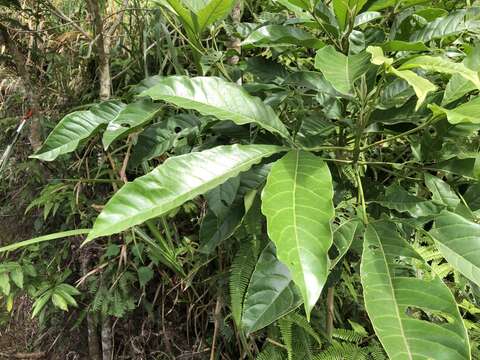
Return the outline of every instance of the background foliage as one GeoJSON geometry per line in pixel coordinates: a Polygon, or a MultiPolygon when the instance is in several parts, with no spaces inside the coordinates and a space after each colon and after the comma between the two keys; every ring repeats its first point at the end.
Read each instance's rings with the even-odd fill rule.
{"type": "Polygon", "coordinates": [[[0,161],[0,296],[1,352],[65,358],[200,359],[479,359],[480,214],[479,129],[480,3],[474,1],[316,0],[224,1],[156,0],[20,1],[0,0],[0,149],[4,155],[0,161]]]}

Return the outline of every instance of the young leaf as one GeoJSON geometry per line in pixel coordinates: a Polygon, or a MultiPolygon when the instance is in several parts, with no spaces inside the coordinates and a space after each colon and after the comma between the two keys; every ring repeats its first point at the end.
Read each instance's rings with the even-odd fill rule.
{"type": "Polygon", "coordinates": [[[331,46],[327,46],[317,51],[315,59],[315,67],[321,71],[325,77],[332,85],[336,90],[343,94],[351,94],[353,89],[354,82],[363,74],[368,70],[370,55],[369,53],[365,52],[355,55],[347,56],[338,52],[331,46]]]}
{"type": "Polygon", "coordinates": [[[54,161],[58,156],[75,151],[80,144],[82,142],[93,136],[98,129],[113,120],[126,105],[117,101],[109,101],[94,106],[89,111],[79,111],[69,114],[62,119],[52,131],[36,154],[29,157],[47,161],[54,161]]]}
{"type": "Polygon", "coordinates": [[[366,308],[374,329],[390,358],[402,360],[425,359],[470,359],[470,349],[468,336],[454,298],[445,284],[437,277],[421,279],[407,276],[407,259],[423,260],[399,234],[392,223],[382,221],[368,226],[365,234],[361,267],[361,278],[366,308]],[[438,321],[428,318],[424,320],[416,318],[414,313],[420,311],[442,319],[438,321]]]}
{"type": "Polygon", "coordinates": [[[421,106],[424,102],[428,94],[437,90],[436,86],[428,80],[418,75],[410,70],[398,70],[392,67],[389,71],[393,74],[402,79],[408,82],[408,84],[412,86],[418,99],[415,110],[418,111],[421,106]]]}
{"type": "Polygon", "coordinates": [[[273,165],[262,194],[262,211],[267,219],[267,229],[269,236],[276,246],[278,258],[288,267],[292,274],[293,279],[303,296],[305,309],[308,318],[325,284],[328,273],[329,265],[328,251],[332,243],[332,234],[330,222],[334,216],[332,180],[328,166],[317,157],[310,153],[299,151],[291,151],[273,165]]]}
{"type": "Polygon", "coordinates": [[[290,137],[288,131],[270,106],[266,105],[258,98],[252,96],[239,86],[216,77],[202,77],[190,78],[183,76],[171,76],[161,80],[158,84],[143,92],[140,96],[149,96],[154,100],[162,100],[173,104],[183,108],[196,110],[202,114],[213,116],[221,120],[231,120],[240,125],[254,123],[272,132],[277,133],[286,138],[290,137]]]}
{"type": "Polygon", "coordinates": [[[333,9],[336,16],[340,31],[344,31],[348,24],[348,20],[354,18],[360,11],[367,2],[367,0],[333,0],[333,9]]]}
{"type": "Polygon", "coordinates": [[[480,90],[480,81],[479,74],[475,71],[468,68],[462,63],[456,63],[449,60],[441,57],[425,56],[419,56],[409,60],[401,65],[400,70],[406,70],[414,68],[419,68],[423,69],[427,71],[431,71],[455,75],[453,74],[457,74],[461,76],[465,79],[470,81],[480,90]]]}
{"type": "Polygon", "coordinates": [[[234,145],[230,146],[221,146],[201,152],[195,152],[171,158],[151,172],[127,184],[110,199],[97,219],[86,241],[87,242],[101,236],[105,236],[117,233],[144,222],[149,219],[159,216],[212,189],[229,179],[248,169],[261,160],[283,150],[281,147],[266,145],[234,145]]]}
{"type": "Polygon", "coordinates": [[[222,19],[226,17],[231,11],[234,6],[235,6],[236,0],[210,0],[207,5],[200,9],[196,14],[196,19],[198,22],[198,31],[203,32],[207,27],[211,25],[217,21],[222,19]]]}
{"type": "Polygon", "coordinates": [[[480,286],[480,224],[470,221],[459,215],[448,211],[443,211],[435,220],[435,226],[429,233],[435,241],[438,248],[447,261],[457,270],[473,282],[480,286]]]}
{"type": "Polygon", "coordinates": [[[296,45],[304,47],[319,49],[325,46],[324,42],[323,42],[313,35],[301,29],[290,26],[278,25],[266,25],[254,30],[242,43],[242,45],[252,45],[260,47],[276,46],[281,45],[296,45]]]}
{"type": "Polygon", "coordinates": [[[275,254],[275,246],[270,241],[260,254],[254,270],[251,276],[244,302],[241,325],[247,334],[257,331],[269,325],[297,307],[301,304],[301,297],[294,283],[287,267],[278,260],[275,254]]]}
{"type": "Polygon", "coordinates": [[[109,122],[106,130],[103,135],[102,141],[105,149],[108,149],[112,142],[113,142],[121,137],[123,137],[136,130],[140,127],[151,121],[161,108],[161,104],[156,103],[146,100],[140,100],[140,101],[127,105],[113,120],[109,122]]]}
{"type": "Polygon", "coordinates": [[[458,124],[465,123],[480,124],[480,118],[479,114],[480,108],[480,97],[476,97],[476,98],[453,109],[446,109],[435,104],[431,104],[430,107],[434,114],[445,115],[448,121],[452,124],[458,124]]]}

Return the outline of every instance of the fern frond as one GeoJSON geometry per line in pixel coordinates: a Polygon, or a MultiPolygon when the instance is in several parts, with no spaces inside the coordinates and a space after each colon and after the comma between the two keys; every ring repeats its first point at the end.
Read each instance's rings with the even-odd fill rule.
{"type": "Polygon", "coordinates": [[[313,328],[306,318],[302,315],[296,312],[292,312],[285,317],[290,321],[301,328],[312,337],[314,338],[317,343],[321,345],[321,339],[319,335],[313,328]]]}
{"type": "Polygon", "coordinates": [[[237,326],[240,326],[244,300],[248,285],[249,285],[250,279],[255,267],[257,258],[254,253],[252,245],[250,242],[245,242],[239,249],[230,269],[230,276],[229,283],[231,303],[232,313],[233,318],[237,326]]]}
{"type": "Polygon", "coordinates": [[[287,351],[288,356],[288,360],[292,360],[293,358],[293,336],[292,321],[285,317],[278,320],[278,326],[280,330],[282,339],[287,351]]]}
{"type": "Polygon", "coordinates": [[[366,350],[362,348],[355,344],[349,343],[341,343],[335,342],[331,346],[314,357],[312,360],[367,360],[368,354],[366,350]]]}
{"type": "Polygon", "coordinates": [[[283,352],[277,347],[268,345],[262,352],[257,355],[256,360],[284,360],[283,352]]]}
{"type": "Polygon", "coordinates": [[[385,353],[385,352],[382,347],[378,344],[372,344],[374,345],[369,345],[366,349],[370,355],[371,359],[374,360],[387,360],[387,356],[385,353]]]}
{"type": "Polygon", "coordinates": [[[362,341],[364,337],[364,335],[349,329],[342,329],[338,328],[340,329],[334,329],[332,333],[332,337],[338,339],[348,342],[353,343],[358,343],[362,341]]]}
{"type": "Polygon", "coordinates": [[[312,337],[302,328],[295,325],[293,332],[294,336],[293,337],[293,351],[295,360],[311,360],[313,356],[314,351],[313,350],[312,341],[312,337]]]}

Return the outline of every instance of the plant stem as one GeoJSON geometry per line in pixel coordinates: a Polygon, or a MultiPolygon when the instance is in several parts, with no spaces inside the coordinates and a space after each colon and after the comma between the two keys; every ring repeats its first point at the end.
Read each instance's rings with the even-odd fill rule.
{"type": "Polygon", "coordinates": [[[378,141],[365,146],[360,149],[361,152],[365,151],[371,148],[401,138],[417,132],[431,125],[439,119],[440,118],[431,117],[433,118],[431,118],[421,125],[415,128],[389,138],[378,141]]]}

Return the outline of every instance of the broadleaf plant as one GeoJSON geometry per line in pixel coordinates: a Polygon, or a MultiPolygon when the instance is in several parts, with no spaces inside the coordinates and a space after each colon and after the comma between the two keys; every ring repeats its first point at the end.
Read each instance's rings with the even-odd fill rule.
{"type": "MultiPolygon", "coordinates": [[[[103,206],[84,244],[106,237],[149,229],[175,264],[181,240],[155,233],[157,221],[164,224],[189,206],[198,207],[199,237],[194,253],[200,263],[217,255],[223,267],[224,253],[236,253],[230,271],[230,300],[233,322],[247,355],[254,346],[245,345],[255,333],[264,332],[267,339],[258,358],[324,358],[317,340],[321,338],[329,354],[341,354],[349,349],[367,358],[383,356],[383,350],[392,359],[470,359],[472,350],[463,310],[457,306],[464,298],[476,302],[480,297],[480,207],[479,203],[480,159],[480,84],[478,61],[480,8],[477,1],[319,1],[279,0],[255,4],[265,12],[249,19],[254,22],[225,25],[228,35],[241,37],[243,49],[239,63],[222,61],[205,72],[199,61],[211,40],[200,37],[213,23],[224,20],[235,2],[167,0],[158,5],[176,15],[193,49],[196,65],[186,74],[163,75],[143,82],[137,98],[128,105],[115,100],[65,116],[33,157],[50,162],[63,154],[82,150],[79,146],[102,130],[104,149],[114,148],[122,140],[130,144],[123,164],[129,179],[103,206]],[[336,341],[334,325],[357,334],[336,341]],[[440,277],[439,267],[448,265],[447,275],[440,277]],[[368,348],[365,343],[374,338],[379,340],[368,348]],[[133,145],[133,163],[127,163],[133,145]]],[[[51,298],[58,308],[66,308],[59,298],[51,298]]],[[[232,56],[230,48],[222,56],[232,56]]]]}

